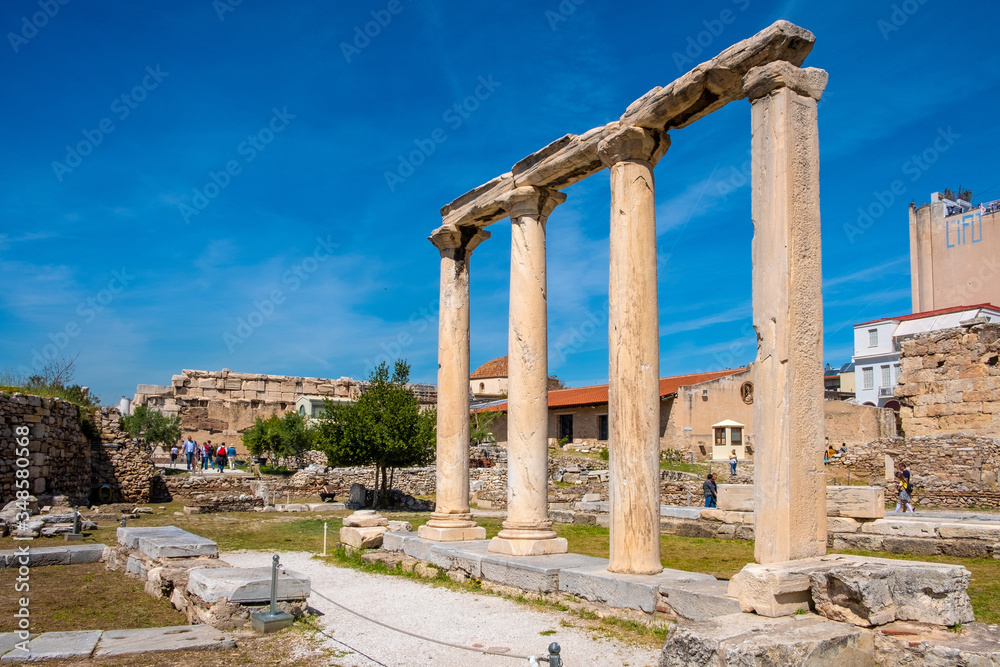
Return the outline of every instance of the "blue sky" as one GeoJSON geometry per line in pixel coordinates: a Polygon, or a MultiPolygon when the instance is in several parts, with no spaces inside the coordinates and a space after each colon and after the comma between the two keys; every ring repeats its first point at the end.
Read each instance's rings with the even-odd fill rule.
{"type": "MultiPolygon", "coordinates": [[[[828,3],[715,0],[699,3],[637,2],[627,6],[593,0],[462,4],[412,0],[346,2],[10,0],[0,13],[5,130],[0,140],[0,368],[29,368],[41,355],[78,356],[76,378],[107,402],[134,393],[136,383],[166,383],[184,367],[361,379],[379,359],[406,357],[417,381],[436,381],[438,254],[425,236],[440,223],[439,207],[565,133],[579,133],[617,119],[632,100],[782,17],[814,31],[818,41],[806,64],[828,70],[831,78],[819,111],[826,359],[837,364],[850,360],[853,323],[910,311],[907,205],[946,187],[972,188],[975,200],[1000,198],[995,149],[1000,143],[996,114],[1000,56],[987,26],[1000,25],[1000,6],[991,2],[948,3],[933,1],[828,3]],[[858,227],[859,209],[883,213],[858,227]],[[890,193],[895,179],[906,192],[890,193]]],[[[743,365],[755,357],[750,307],[749,104],[740,101],[672,135],[672,148],[656,168],[662,375],[743,365]]],[[[606,171],[572,187],[548,222],[550,370],[573,386],[606,382],[609,186],[606,171]]],[[[472,259],[472,366],[506,353],[510,230],[504,220],[472,259]]]]}

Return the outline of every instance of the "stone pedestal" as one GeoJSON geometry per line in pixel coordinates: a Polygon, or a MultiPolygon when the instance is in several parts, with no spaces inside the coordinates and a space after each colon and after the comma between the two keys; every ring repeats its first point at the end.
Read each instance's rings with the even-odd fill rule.
{"type": "Polygon", "coordinates": [[[507,476],[508,512],[501,531],[490,543],[489,551],[513,555],[538,555],[567,552],[567,540],[557,536],[548,517],[547,487],[548,475],[548,405],[546,248],[545,225],[550,212],[567,198],[563,193],[542,188],[520,187],[503,197],[500,202],[511,215],[511,250],[508,376],[508,469],[507,476]]]}
{"type": "Polygon", "coordinates": [[[420,536],[433,541],[460,541],[485,538],[485,529],[478,527],[472,519],[469,507],[469,389],[470,364],[469,320],[469,260],[474,249],[489,237],[489,233],[473,227],[450,228],[441,227],[429,238],[440,251],[441,265],[439,324],[439,369],[438,373],[436,507],[429,522],[417,530],[420,536]]]}
{"type": "Polygon", "coordinates": [[[824,70],[802,69],[781,61],[751,69],[742,82],[750,103],[752,124],[753,321],[758,341],[754,389],[755,469],[754,506],[756,518],[755,559],[765,564],[824,555],[827,539],[823,459],[824,435],[821,264],[817,103],[828,79],[824,70]]]}
{"type": "Polygon", "coordinates": [[[666,135],[630,126],[600,141],[597,155],[610,170],[611,194],[609,314],[609,441],[610,558],[608,571],[629,574],[652,574],[660,571],[659,490],[659,351],[655,209],[653,168],[670,144],[666,135]]]}

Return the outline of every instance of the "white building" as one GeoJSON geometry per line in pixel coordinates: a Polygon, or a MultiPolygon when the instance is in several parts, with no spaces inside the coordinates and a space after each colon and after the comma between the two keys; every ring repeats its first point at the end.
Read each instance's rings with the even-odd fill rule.
{"type": "Polygon", "coordinates": [[[900,341],[917,334],[954,327],[966,321],[979,318],[992,322],[1000,322],[1000,308],[990,304],[981,304],[970,306],[960,306],[861,323],[854,326],[854,337],[855,391],[856,403],[899,410],[899,403],[894,397],[894,391],[900,372],[900,341]]]}

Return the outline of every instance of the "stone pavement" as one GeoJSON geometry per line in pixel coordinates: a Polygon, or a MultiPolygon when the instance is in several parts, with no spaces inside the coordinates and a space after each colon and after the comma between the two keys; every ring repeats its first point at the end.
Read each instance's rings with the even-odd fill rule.
{"type": "Polygon", "coordinates": [[[222,650],[235,648],[236,642],[224,633],[208,625],[194,625],[157,628],[103,631],[99,630],[43,633],[33,637],[27,644],[27,653],[17,646],[19,640],[14,632],[0,634],[1,665],[59,659],[81,659],[132,654],[188,650],[222,650]]]}

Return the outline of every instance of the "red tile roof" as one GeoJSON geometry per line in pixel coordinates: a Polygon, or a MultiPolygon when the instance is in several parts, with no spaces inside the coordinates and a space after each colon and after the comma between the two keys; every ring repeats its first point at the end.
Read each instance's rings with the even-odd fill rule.
{"type": "Polygon", "coordinates": [[[989,303],[984,303],[972,305],[951,307],[894,317],[882,318],[865,322],[859,323],[853,326],[862,326],[879,322],[894,321],[904,321],[929,317],[968,310],[987,308],[995,311],[1000,312],[1000,308],[989,303]]]}
{"type": "MultiPolygon", "coordinates": [[[[548,392],[548,400],[549,408],[557,408],[577,406],[606,404],[609,400],[609,389],[608,384],[582,387],[552,390],[548,392]]],[[[694,374],[666,377],[660,379],[660,398],[676,393],[681,386],[689,386],[743,372],[746,368],[737,368],[694,374]]],[[[490,411],[507,412],[507,402],[501,404],[478,409],[482,411],[490,411]]]]}
{"type": "Polygon", "coordinates": [[[471,374],[470,379],[488,378],[508,377],[508,358],[506,355],[501,357],[493,359],[483,364],[471,374]]]}

